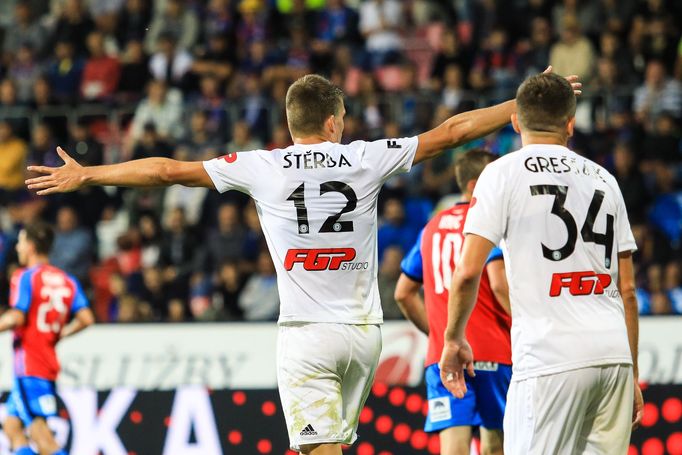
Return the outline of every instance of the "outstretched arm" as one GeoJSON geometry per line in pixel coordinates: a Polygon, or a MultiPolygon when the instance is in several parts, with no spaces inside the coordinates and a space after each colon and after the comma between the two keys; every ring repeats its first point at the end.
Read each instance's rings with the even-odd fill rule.
{"type": "MultiPolygon", "coordinates": [[[[437,127],[418,136],[419,143],[415,157],[414,164],[427,159],[433,158],[447,149],[461,145],[487,135],[501,128],[510,122],[511,115],[516,109],[516,100],[511,100],[488,108],[479,109],[461,113],[450,118],[437,127]]],[[[578,82],[578,76],[572,75],[566,77],[573,87],[576,96],[581,94],[582,84],[578,82]]],[[[544,73],[548,73],[552,71],[551,65],[544,73]]]]}
{"type": "Polygon", "coordinates": [[[214,189],[214,185],[204,168],[202,162],[190,162],[174,160],[166,158],[149,158],[108,165],[84,167],[79,164],[59,146],[57,152],[64,162],[62,167],[29,166],[27,170],[44,175],[26,180],[29,189],[36,190],[38,195],[44,195],[63,192],[70,192],[86,186],[101,185],[136,187],[153,187],[168,186],[176,184],[214,189]]]}

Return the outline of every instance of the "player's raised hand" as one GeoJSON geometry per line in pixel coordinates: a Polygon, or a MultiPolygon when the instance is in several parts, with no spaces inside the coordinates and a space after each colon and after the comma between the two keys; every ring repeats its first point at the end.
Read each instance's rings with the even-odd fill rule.
{"type": "Polygon", "coordinates": [[[34,166],[27,167],[29,171],[38,173],[43,175],[26,180],[25,183],[30,190],[36,190],[38,195],[47,195],[55,193],[71,192],[81,188],[84,184],[84,168],[66,153],[61,147],[57,147],[57,152],[60,157],[64,161],[64,165],[60,167],[34,166]]]}
{"type": "Polygon", "coordinates": [[[639,427],[643,414],[643,398],[641,390],[639,385],[637,381],[635,381],[634,388],[634,402],[633,406],[632,427],[633,430],[639,427]]]}
{"type": "Polygon", "coordinates": [[[464,375],[465,369],[471,377],[475,376],[473,361],[473,353],[471,347],[465,338],[460,340],[445,341],[443,352],[439,364],[442,384],[457,398],[463,398],[467,391],[464,375]]]}
{"type": "MultiPolygon", "coordinates": [[[[564,77],[571,85],[573,89],[575,96],[578,96],[582,94],[582,84],[579,80],[579,75],[570,75],[564,77]]],[[[543,72],[543,74],[553,73],[553,68],[550,64],[543,72]]]]}

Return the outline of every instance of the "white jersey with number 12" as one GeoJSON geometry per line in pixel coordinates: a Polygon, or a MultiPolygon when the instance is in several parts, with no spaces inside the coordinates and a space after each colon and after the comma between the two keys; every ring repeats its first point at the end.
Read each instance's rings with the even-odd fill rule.
{"type": "Polygon", "coordinates": [[[357,141],[344,145],[328,142],[309,145],[294,145],[284,149],[231,153],[223,157],[204,162],[204,166],[218,191],[237,190],[248,194],[255,200],[263,231],[276,269],[281,306],[279,323],[306,322],[328,322],[354,324],[377,324],[383,321],[377,283],[377,196],[382,185],[389,177],[411,169],[418,142],[416,137],[378,140],[373,142],[357,141]]]}

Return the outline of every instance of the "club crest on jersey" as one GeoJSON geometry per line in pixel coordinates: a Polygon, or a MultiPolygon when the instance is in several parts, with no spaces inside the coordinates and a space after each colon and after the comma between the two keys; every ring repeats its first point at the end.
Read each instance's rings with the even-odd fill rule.
{"type": "Polygon", "coordinates": [[[283,168],[287,169],[291,168],[302,169],[334,168],[351,167],[352,165],[348,159],[341,153],[338,158],[335,158],[329,154],[317,151],[316,152],[309,150],[303,153],[297,153],[289,152],[283,156],[284,163],[283,168]]]}
{"type": "Polygon", "coordinates": [[[237,159],[237,153],[235,152],[231,152],[221,157],[221,159],[222,159],[228,163],[232,163],[236,161],[237,159]]]}

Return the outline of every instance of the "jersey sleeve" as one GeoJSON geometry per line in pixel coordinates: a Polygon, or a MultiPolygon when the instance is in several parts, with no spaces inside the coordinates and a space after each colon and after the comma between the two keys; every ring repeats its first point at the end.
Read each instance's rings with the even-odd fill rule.
{"type": "Polygon", "coordinates": [[[486,265],[490,263],[491,262],[498,260],[504,260],[502,250],[498,247],[494,247],[491,251],[486,261],[486,265]]]}
{"type": "Polygon", "coordinates": [[[617,203],[616,226],[617,252],[619,253],[629,251],[633,252],[637,250],[637,246],[630,225],[624,200],[621,192],[617,185],[615,188],[617,195],[617,203]]]}
{"type": "Polygon", "coordinates": [[[75,293],[71,308],[71,313],[74,314],[83,309],[89,307],[89,302],[80,284],[76,279],[72,277],[75,285],[75,293]]]}
{"type": "Polygon", "coordinates": [[[23,270],[16,278],[12,276],[12,287],[10,295],[10,306],[15,309],[22,311],[24,313],[28,313],[30,307],[32,291],[32,273],[23,270]]]}
{"type": "Polygon", "coordinates": [[[415,243],[407,254],[406,254],[401,263],[401,269],[404,274],[414,281],[421,282],[423,281],[423,274],[421,248],[421,244],[423,233],[423,228],[415,243]]]}
{"type": "Polygon", "coordinates": [[[268,160],[266,160],[261,151],[250,151],[246,152],[235,152],[203,162],[203,166],[214,184],[215,188],[221,193],[231,190],[236,190],[244,193],[249,194],[258,181],[268,180],[263,173],[270,168],[268,160]]]}
{"type": "Polygon", "coordinates": [[[362,158],[362,165],[374,170],[378,173],[385,179],[400,173],[409,172],[412,166],[418,145],[418,139],[415,135],[414,137],[393,139],[383,139],[371,142],[367,142],[364,151],[362,158]]]}
{"type": "Polygon", "coordinates": [[[477,180],[464,228],[464,234],[475,234],[484,237],[496,245],[500,243],[506,230],[506,216],[505,179],[497,166],[488,165],[483,171],[477,180]]]}

